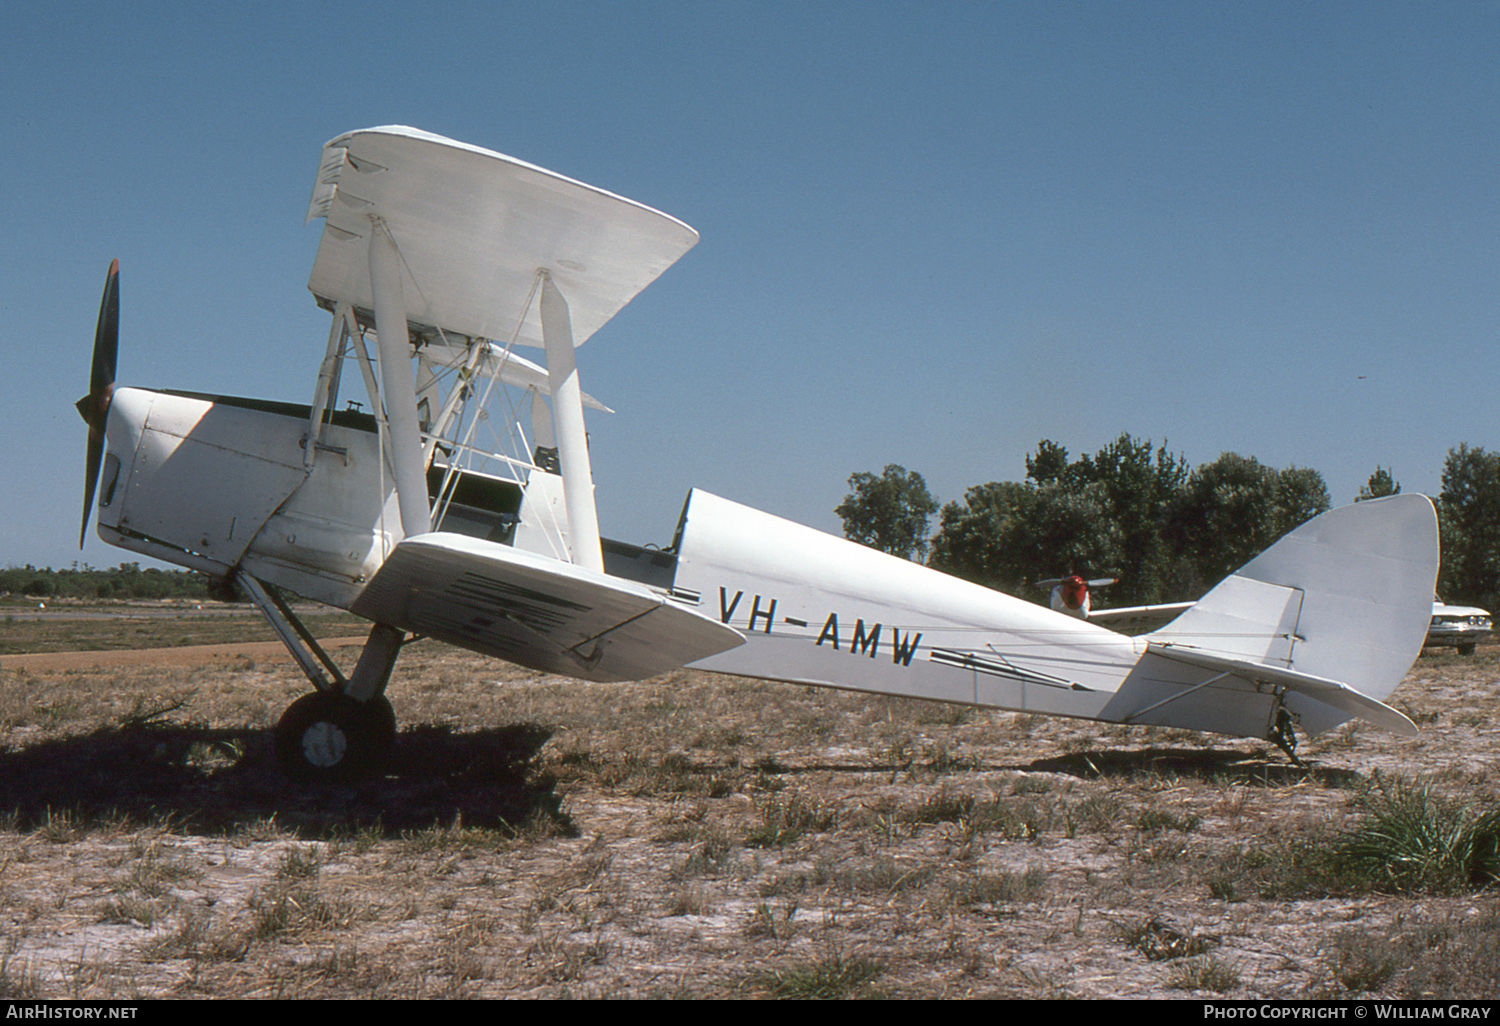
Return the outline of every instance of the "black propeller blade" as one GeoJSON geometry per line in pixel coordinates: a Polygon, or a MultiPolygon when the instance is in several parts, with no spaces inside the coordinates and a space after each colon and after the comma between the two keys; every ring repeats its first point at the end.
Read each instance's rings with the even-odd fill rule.
{"type": "Polygon", "coordinates": [[[83,548],[103,457],[106,420],[115,382],[119,318],[118,263],[116,258],[110,266],[101,303],[93,351],[89,393],[75,404],[89,428],[86,469],[85,497],[80,535],[80,549],[83,548]]]}

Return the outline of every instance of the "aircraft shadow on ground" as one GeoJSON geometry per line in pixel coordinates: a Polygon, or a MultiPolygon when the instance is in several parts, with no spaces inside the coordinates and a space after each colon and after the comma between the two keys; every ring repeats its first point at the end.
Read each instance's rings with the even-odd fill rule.
{"type": "Polygon", "coordinates": [[[1022,768],[1031,772],[1050,772],[1090,779],[1129,777],[1144,775],[1172,776],[1250,786],[1292,786],[1316,777],[1324,786],[1340,788],[1358,785],[1364,778],[1356,771],[1318,766],[1297,766],[1281,757],[1228,748],[1171,748],[1149,747],[1140,749],[1090,749],[1035,761],[1022,768]]]}
{"type": "MultiPolygon", "coordinates": [[[[972,762],[958,756],[949,769],[918,761],[856,761],[800,763],[792,767],[772,761],[759,767],[764,771],[781,775],[824,773],[881,773],[902,774],[919,771],[940,775],[956,771],[1010,771],[1026,773],[1055,773],[1086,779],[1109,779],[1148,776],[1168,776],[1244,786],[1278,787],[1299,785],[1313,778],[1325,787],[1340,788],[1359,786],[1367,779],[1356,771],[1312,765],[1297,766],[1280,755],[1234,749],[1149,747],[1134,749],[1091,749],[1022,763],[972,762]]],[[[711,773],[714,768],[698,769],[700,773],[711,773]]]]}
{"type": "Polygon", "coordinates": [[[514,827],[541,819],[549,829],[569,835],[575,832],[549,776],[536,770],[535,761],[552,731],[531,723],[458,734],[445,727],[419,726],[402,732],[387,774],[351,783],[312,785],[290,781],[277,769],[270,730],[226,730],[174,725],[102,729],[88,735],[47,741],[19,750],[0,752],[0,815],[13,816],[16,829],[35,829],[64,814],[80,825],[113,820],[145,824],[168,821],[202,833],[232,834],[269,820],[309,837],[327,837],[371,828],[390,835],[437,826],[514,827]]]}
{"type": "MultiPolygon", "coordinates": [[[[552,730],[532,723],[459,733],[442,726],[417,726],[402,732],[387,774],[353,783],[313,785],[287,780],[275,763],[271,730],[232,730],[160,724],[142,727],[109,728],[0,753],[0,816],[10,816],[16,830],[34,830],[65,814],[76,825],[113,821],[142,824],[168,822],[205,834],[233,834],[270,821],[309,837],[331,837],[369,828],[388,835],[438,826],[509,827],[540,821],[551,831],[573,836],[577,831],[555,791],[555,780],[534,765],[552,730]]],[[[1012,766],[970,767],[1064,774],[1089,779],[1172,776],[1250,786],[1293,786],[1314,775],[1327,787],[1354,787],[1364,779],[1352,770],[1296,766],[1276,757],[1235,749],[1149,748],[1083,750],[1012,766]]],[[[778,768],[778,772],[898,770],[911,767],[860,765],[778,768]]]]}

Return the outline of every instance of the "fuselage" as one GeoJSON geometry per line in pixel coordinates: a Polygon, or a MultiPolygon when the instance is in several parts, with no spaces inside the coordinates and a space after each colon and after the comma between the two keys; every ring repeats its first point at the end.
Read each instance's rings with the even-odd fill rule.
{"type": "Polygon", "coordinates": [[[256,577],[327,604],[347,608],[388,551],[400,540],[400,524],[388,475],[380,473],[379,441],[372,416],[338,413],[324,428],[310,461],[306,452],[309,429],[307,408],[235,398],[121,388],[115,391],[106,426],[107,449],[100,484],[97,524],[100,536],[111,544],[220,577],[241,566],[256,577]]]}
{"type": "Polygon", "coordinates": [[[373,417],[344,411],[312,424],[308,407],[253,400],[125,388],[115,392],[106,423],[107,451],[99,484],[98,533],[113,544],[216,576],[242,575],[371,618],[395,638],[411,632],[539,669],[598,680],[623,680],[683,665],[743,676],[1027,712],[1197,729],[1253,737],[1282,736],[1286,708],[1308,729],[1324,730],[1354,715],[1400,717],[1375,701],[1394,687],[1421,642],[1422,618],[1405,616],[1406,596],[1430,593],[1436,522],[1426,501],[1345,508],[1307,523],[1208,595],[1167,629],[1133,638],[697,490],[690,494],[672,545],[658,550],[601,539],[603,574],[571,562],[563,479],[540,466],[523,466],[513,481],[435,463],[426,469],[432,529],[406,539],[391,470],[373,417]],[[1363,566],[1357,585],[1364,617],[1387,615],[1386,648],[1370,641],[1348,617],[1350,566],[1363,566]],[[1352,675],[1366,699],[1339,697],[1336,673],[1352,675]],[[1389,550],[1413,556],[1353,563],[1350,554],[1389,550]],[[649,618],[677,626],[636,634],[649,618]],[[671,656],[678,641],[701,654],[671,656]]]}
{"type": "Polygon", "coordinates": [[[678,540],[674,594],[745,633],[747,644],[694,664],[702,668],[741,675],[1011,709],[1084,717],[1097,715],[1139,658],[1138,642],[1101,627],[697,490],[689,498],[678,540]]]}
{"type": "MultiPolygon", "coordinates": [[[[686,506],[676,543],[664,551],[604,541],[606,572],[651,587],[671,602],[743,631],[748,643],[699,664],[723,672],[883,693],[1080,716],[1095,715],[1138,658],[1136,643],[1108,630],[695,490],[686,506]]],[[[124,548],[219,576],[242,570],[261,580],[333,606],[350,608],[404,536],[390,468],[381,464],[378,428],[370,415],[341,411],[321,427],[309,457],[309,408],[257,400],[121,388],[110,409],[98,518],[100,537],[124,548]]],[[[522,483],[467,474],[434,504],[434,528],[561,559],[567,551],[560,477],[537,469],[522,483]]],[[[442,640],[488,652],[482,643],[457,631],[442,640]]],[[[441,473],[428,474],[435,497],[441,493],[441,473]]]]}

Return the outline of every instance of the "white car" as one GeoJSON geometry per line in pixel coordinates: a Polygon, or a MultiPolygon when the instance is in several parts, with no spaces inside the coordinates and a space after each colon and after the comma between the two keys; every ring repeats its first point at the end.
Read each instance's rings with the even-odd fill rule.
{"type": "Polygon", "coordinates": [[[1425,645],[1429,647],[1456,647],[1460,655],[1473,655],[1477,642],[1489,636],[1492,629],[1490,612],[1476,607],[1448,605],[1435,600],[1425,645]]]}

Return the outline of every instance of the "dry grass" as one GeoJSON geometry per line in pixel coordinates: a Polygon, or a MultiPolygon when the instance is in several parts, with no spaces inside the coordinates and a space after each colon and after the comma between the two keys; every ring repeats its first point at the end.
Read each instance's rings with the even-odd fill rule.
{"type": "Polygon", "coordinates": [[[390,692],[403,726],[390,775],[348,787],[299,790],[276,774],[268,728],[305,685],[289,663],[0,675],[0,997],[211,997],[1182,997],[1493,996],[1500,985],[1500,903],[1486,880],[1444,876],[1441,886],[1332,875],[1325,854],[1370,833],[1371,794],[1405,776],[1416,790],[1481,814],[1500,799],[1496,718],[1500,645],[1469,659],[1424,656],[1395,698],[1426,722],[1410,741],[1356,725],[1304,744],[1305,773],[1268,746],[1170,731],[1098,726],[682,673],[631,685],[594,685],[523,671],[421,642],[405,653],[390,692]]]}

